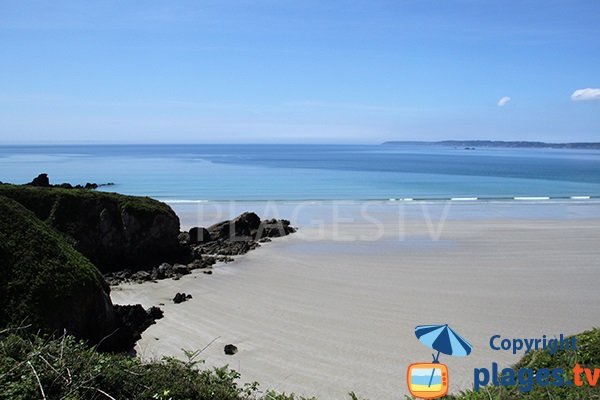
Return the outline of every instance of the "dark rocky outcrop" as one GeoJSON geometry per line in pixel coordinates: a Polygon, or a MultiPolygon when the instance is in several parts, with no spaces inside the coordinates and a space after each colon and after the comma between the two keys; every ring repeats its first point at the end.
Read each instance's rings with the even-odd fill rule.
{"type": "Polygon", "coordinates": [[[50,187],[49,179],[47,174],[43,173],[42,173],[32,180],[33,181],[27,184],[31,186],[42,187],[50,187]]]}
{"type": "Polygon", "coordinates": [[[78,184],[74,186],[69,183],[63,183],[52,185],[50,183],[48,175],[45,173],[40,174],[29,183],[25,185],[39,187],[54,187],[66,189],[81,189],[94,190],[99,187],[106,186],[111,186],[115,184],[111,182],[105,183],[100,184],[87,182],[85,185],[78,184]]]}
{"type": "Polygon", "coordinates": [[[283,219],[278,220],[276,219],[271,219],[262,221],[256,234],[254,239],[261,240],[266,242],[271,241],[267,238],[281,237],[296,232],[296,229],[290,225],[290,221],[283,219]]]}
{"type": "Polygon", "coordinates": [[[141,338],[141,333],[154,323],[158,319],[163,318],[163,313],[161,309],[157,307],[152,307],[146,310],[139,304],[134,305],[115,305],[114,309],[120,323],[120,329],[117,334],[119,345],[121,347],[115,350],[130,350],[135,344],[135,342],[141,338]]]}
{"type": "Polygon", "coordinates": [[[210,234],[211,241],[220,240],[242,240],[246,238],[252,238],[255,236],[258,229],[260,227],[261,221],[257,214],[250,212],[246,212],[231,220],[229,220],[218,223],[211,226],[207,229],[210,234]]]}
{"type": "Polygon", "coordinates": [[[110,289],[97,268],[86,258],[74,249],[62,235],[37,218],[34,214],[12,199],[0,195],[0,327],[26,325],[49,334],[61,335],[65,332],[97,345],[100,350],[129,351],[139,338],[141,332],[163,315],[159,309],[143,310],[140,305],[130,306],[113,306],[109,295],[110,289]]]}
{"type": "Polygon", "coordinates": [[[86,190],[72,190],[50,187],[39,187],[8,185],[0,185],[0,194],[13,199],[35,213],[37,217],[67,237],[73,246],[104,272],[119,270],[129,267],[156,265],[163,261],[177,256],[181,250],[178,240],[179,228],[179,219],[168,205],[149,198],[129,196],[86,190]]]}
{"type": "Polygon", "coordinates": [[[206,228],[200,227],[195,227],[190,229],[188,235],[189,235],[188,239],[188,243],[191,244],[197,244],[204,243],[211,240],[211,236],[209,232],[206,228]]]}
{"type": "Polygon", "coordinates": [[[281,237],[295,232],[295,228],[291,227],[289,220],[282,220],[273,219],[261,221],[257,214],[250,212],[246,212],[232,220],[228,220],[212,225],[207,229],[210,235],[211,241],[223,240],[226,241],[239,241],[258,240],[268,237],[281,237]]]}
{"type": "MultiPolygon", "coordinates": [[[[289,220],[279,219],[261,220],[257,214],[250,212],[246,212],[235,218],[215,224],[207,228],[201,227],[194,227],[188,232],[180,232],[177,236],[177,240],[181,249],[181,253],[174,264],[164,262],[159,265],[141,272],[139,271],[123,270],[105,274],[107,281],[112,285],[127,281],[131,281],[140,283],[151,280],[168,279],[166,278],[178,279],[196,269],[204,269],[208,268],[217,262],[229,262],[234,260],[231,256],[244,254],[260,246],[260,243],[269,242],[272,238],[284,236],[297,231],[290,224],[289,220]]],[[[212,274],[211,270],[204,270],[205,274],[212,274]]]]}

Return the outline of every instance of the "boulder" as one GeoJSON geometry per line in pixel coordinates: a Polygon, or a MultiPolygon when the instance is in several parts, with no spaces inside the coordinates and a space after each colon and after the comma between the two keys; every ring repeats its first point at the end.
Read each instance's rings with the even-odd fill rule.
{"type": "Polygon", "coordinates": [[[135,342],[141,338],[141,333],[154,323],[156,319],[159,319],[163,317],[163,313],[161,309],[157,307],[152,307],[146,311],[139,303],[135,305],[115,305],[114,308],[117,315],[120,321],[120,328],[117,334],[122,349],[125,350],[133,348],[135,342]]]}
{"type": "Polygon", "coordinates": [[[187,232],[180,232],[178,236],[178,240],[181,245],[186,245],[190,244],[190,234],[187,232]]]}
{"type": "Polygon", "coordinates": [[[50,187],[49,179],[47,174],[43,173],[42,173],[32,180],[33,181],[27,184],[31,186],[42,187],[50,187]]]}
{"type": "Polygon", "coordinates": [[[142,282],[149,281],[153,279],[150,273],[146,271],[139,271],[131,275],[131,279],[137,282],[142,282]]]}
{"type": "Polygon", "coordinates": [[[232,344],[228,344],[224,346],[224,353],[227,355],[233,355],[237,353],[238,352],[238,348],[234,345],[232,344]]]}
{"type": "Polygon", "coordinates": [[[202,227],[194,227],[189,230],[189,243],[191,244],[195,244],[204,243],[210,240],[211,238],[209,231],[206,228],[202,227]]]}
{"type": "Polygon", "coordinates": [[[296,232],[295,228],[290,226],[290,221],[282,219],[279,220],[275,219],[269,219],[261,222],[260,226],[257,231],[255,238],[258,240],[267,238],[278,237],[282,237],[292,233],[296,232]]]}
{"type": "Polygon", "coordinates": [[[245,240],[245,238],[252,238],[255,234],[260,225],[261,221],[257,214],[250,212],[246,212],[231,220],[224,221],[213,225],[208,228],[211,240],[245,240]]]}
{"type": "Polygon", "coordinates": [[[146,311],[149,317],[155,320],[163,318],[164,314],[162,310],[159,307],[153,306],[149,308],[146,311]]]}
{"type": "Polygon", "coordinates": [[[179,275],[185,275],[190,274],[190,271],[188,266],[187,265],[179,264],[175,264],[172,268],[173,273],[179,275]]]}
{"type": "Polygon", "coordinates": [[[184,293],[177,293],[173,299],[173,301],[175,304],[179,304],[188,300],[192,299],[192,296],[188,294],[184,293]]]}

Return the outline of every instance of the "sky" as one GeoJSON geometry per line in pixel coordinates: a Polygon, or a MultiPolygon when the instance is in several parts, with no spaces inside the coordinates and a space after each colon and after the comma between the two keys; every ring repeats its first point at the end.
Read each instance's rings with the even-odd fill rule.
{"type": "Polygon", "coordinates": [[[355,143],[374,144],[389,140],[437,140],[452,139],[539,140],[553,142],[600,141],[600,1],[558,0],[530,1],[439,0],[353,1],[296,0],[212,1],[54,1],[0,0],[0,143],[355,143]]]}

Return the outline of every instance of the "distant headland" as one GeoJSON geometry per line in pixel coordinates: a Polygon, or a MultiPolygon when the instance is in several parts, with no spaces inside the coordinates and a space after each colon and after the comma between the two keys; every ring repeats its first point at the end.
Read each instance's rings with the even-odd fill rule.
{"type": "Polygon", "coordinates": [[[515,148],[543,148],[566,149],[591,149],[600,150],[600,142],[584,142],[562,143],[553,143],[534,141],[502,141],[480,140],[446,140],[444,141],[387,141],[381,144],[386,145],[432,145],[458,147],[472,149],[476,147],[492,147],[515,148]]]}

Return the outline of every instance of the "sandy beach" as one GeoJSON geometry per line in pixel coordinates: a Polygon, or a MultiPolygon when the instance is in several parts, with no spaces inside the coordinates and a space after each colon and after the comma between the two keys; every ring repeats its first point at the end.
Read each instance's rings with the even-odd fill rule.
{"type": "MultiPolygon", "coordinates": [[[[431,361],[431,351],[414,337],[415,325],[447,323],[473,344],[473,353],[465,359],[441,355],[440,360],[449,366],[451,393],[472,386],[474,368],[489,367],[493,361],[507,366],[523,355],[489,349],[489,339],[496,334],[509,338],[532,338],[576,333],[599,325],[600,308],[592,306],[600,302],[598,263],[600,256],[600,205],[470,205],[428,210],[416,207],[400,212],[396,207],[376,204],[365,213],[362,205],[348,205],[332,218],[331,209],[318,204],[305,207],[290,220],[300,228],[299,233],[276,239],[228,264],[216,265],[211,276],[199,270],[180,279],[141,284],[126,284],[113,288],[111,296],[116,304],[141,303],[146,307],[160,305],[166,316],[146,331],[135,349],[144,360],[168,355],[184,358],[182,349],[199,350],[213,342],[200,354],[208,366],[229,365],[240,372],[244,381],[259,381],[263,390],[269,388],[327,399],[342,399],[349,390],[372,400],[396,399],[407,392],[405,374],[409,363],[431,361]],[[177,292],[190,293],[194,299],[177,305],[170,301],[177,292]],[[230,342],[240,349],[234,356],[225,356],[222,347],[230,342]]],[[[221,212],[196,213],[197,206],[176,206],[183,228],[224,219],[221,212]]],[[[279,207],[276,217],[287,217],[294,207],[279,207]]],[[[232,214],[252,205],[245,204],[227,210],[232,214]]]]}

